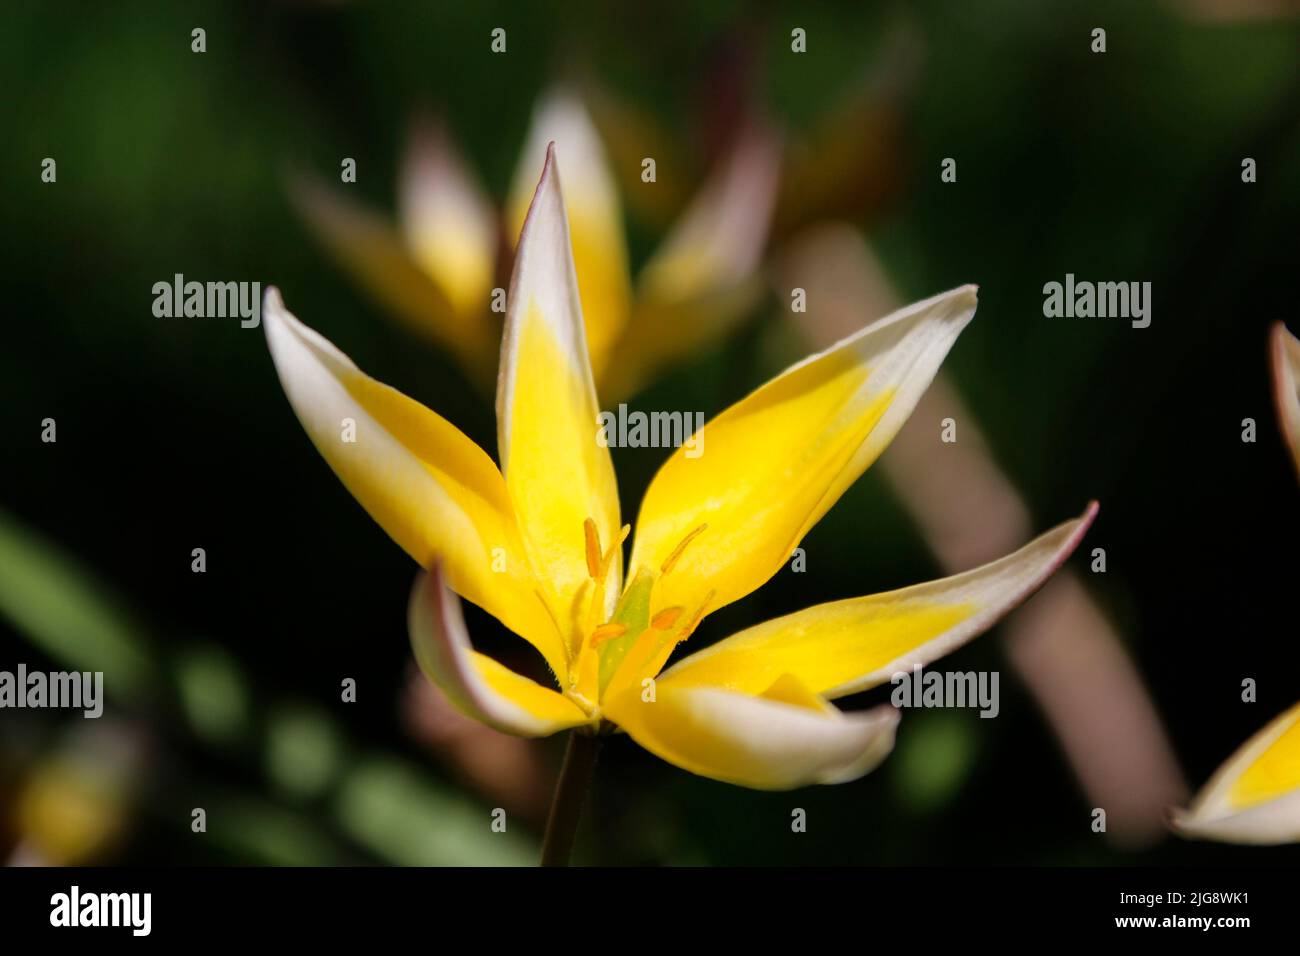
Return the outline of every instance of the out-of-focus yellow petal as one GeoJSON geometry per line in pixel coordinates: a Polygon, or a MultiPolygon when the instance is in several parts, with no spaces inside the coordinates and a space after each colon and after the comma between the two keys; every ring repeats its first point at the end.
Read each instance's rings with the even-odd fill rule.
{"type": "Polygon", "coordinates": [[[441,558],[453,588],[535,645],[558,675],[567,673],[563,642],[541,600],[502,477],[489,457],[450,423],[413,400],[365,375],[335,346],[297,320],[284,307],[277,289],[267,289],[262,317],[267,339],[283,387],[297,416],[311,440],[347,488],[384,530],[423,567],[441,558]]]}
{"type": "Polygon", "coordinates": [[[1282,323],[1278,321],[1273,328],[1271,348],[1275,398],[1283,434],[1296,465],[1300,470],[1300,340],[1290,334],[1282,323]]]}
{"type": "Polygon", "coordinates": [[[566,91],[555,91],[539,100],[510,192],[508,218],[514,236],[522,226],[552,142],[565,171],[565,199],[575,268],[592,367],[599,372],[628,320],[631,308],[631,295],[622,210],[617,185],[610,171],[599,136],[584,106],[576,96],[566,91]]]}
{"type": "Polygon", "coordinates": [[[801,688],[795,679],[786,677],[774,682],[769,695],[748,695],[711,687],[658,687],[651,701],[648,692],[637,686],[608,701],[604,713],[644,748],[684,770],[720,781],[763,790],[786,790],[815,783],[832,784],[856,779],[875,768],[892,749],[899,713],[888,705],[862,713],[845,714],[801,688]]]}
{"type": "Polygon", "coordinates": [[[976,307],[975,286],[966,286],[902,309],[821,353],[795,365],[705,425],[692,444],[678,447],[652,481],[641,507],[630,567],[659,573],[655,605],[715,610],[753,591],[779,569],[806,532],[868,466],[898,431],[976,307]]]}
{"type": "Polygon", "coordinates": [[[403,233],[411,253],[443,292],[448,302],[466,325],[480,325],[489,308],[490,292],[495,268],[498,234],[495,212],[443,127],[425,116],[416,120],[402,164],[399,185],[399,214],[403,233]]]}
{"type": "Polygon", "coordinates": [[[633,393],[658,371],[717,342],[749,312],[762,293],[762,281],[755,275],[766,241],[779,171],[780,143],[768,128],[754,125],[741,136],[729,156],[692,203],[677,226],[639,275],[633,320],[613,348],[612,357],[598,377],[599,392],[607,404],[633,393]]]}
{"type": "Polygon", "coordinates": [[[893,674],[932,662],[979,635],[1035,591],[1075,549],[1098,510],[1093,503],[1081,517],[1047,532],[1016,552],[984,566],[944,579],[891,592],[820,605],[757,625],[683,659],[660,677],[659,687],[715,686],[743,693],[759,693],[783,675],[793,675],[812,692],[831,698],[855,693],[889,680],[893,674]]]}
{"type": "Polygon", "coordinates": [[[638,279],[638,293],[650,302],[673,303],[700,297],[753,276],[765,246],[779,170],[780,142],[768,127],[755,125],[744,132],[719,170],[713,174],[664,243],[647,264],[638,279]]]}
{"type": "Polygon", "coordinates": [[[1187,811],[1175,811],[1173,823],[1176,830],[1190,837],[1251,844],[1276,844],[1300,841],[1300,703],[1275,719],[1242,746],[1214,775],[1187,811]]]}
{"type": "Polygon", "coordinates": [[[408,627],[413,650],[423,672],[465,713],[497,729],[521,736],[543,736],[593,721],[581,708],[564,696],[514,672],[472,649],[458,600],[445,585],[440,564],[435,563],[428,573],[421,573],[415,582],[408,609],[408,627]]]}
{"type": "MultiPolygon", "coordinates": [[[[609,449],[598,442],[597,406],[570,251],[568,228],[554,154],[551,149],[518,245],[502,346],[497,402],[500,457],[507,487],[536,568],[553,587],[554,615],[571,638],[570,654],[577,654],[594,585],[588,559],[587,519],[594,525],[594,548],[603,555],[619,537],[619,500],[609,449]]],[[[613,547],[607,587],[601,597],[600,622],[612,611],[621,580],[621,550],[613,547]]]]}
{"type": "Polygon", "coordinates": [[[314,179],[300,178],[291,183],[290,193],[295,204],[333,256],[380,303],[413,330],[432,339],[436,344],[456,355],[470,375],[480,381],[489,381],[496,357],[497,334],[489,318],[488,300],[479,314],[461,315],[453,306],[446,292],[415,258],[403,238],[383,218],[314,179]]]}

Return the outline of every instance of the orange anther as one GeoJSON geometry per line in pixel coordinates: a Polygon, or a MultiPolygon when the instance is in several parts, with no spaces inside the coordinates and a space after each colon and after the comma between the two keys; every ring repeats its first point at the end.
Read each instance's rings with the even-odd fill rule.
{"type": "Polygon", "coordinates": [[[665,631],[671,629],[684,611],[684,607],[680,606],[673,606],[664,609],[656,613],[651,620],[651,627],[656,630],[665,631]]]}
{"type": "Polygon", "coordinates": [[[595,647],[607,641],[624,635],[627,631],[627,625],[617,622],[610,622],[599,626],[593,631],[590,641],[591,646],[595,647]]]}
{"type": "Polygon", "coordinates": [[[598,531],[594,520],[589,517],[584,520],[583,526],[585,538],[586,562],[590,577],[594,580],[600,580],[602,576],[602,570],[601,549],[598,531]]]}

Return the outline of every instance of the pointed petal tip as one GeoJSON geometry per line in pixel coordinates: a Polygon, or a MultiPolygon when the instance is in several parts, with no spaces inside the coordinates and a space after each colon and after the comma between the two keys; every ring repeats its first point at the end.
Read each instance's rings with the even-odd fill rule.
{"type": "Polygon", "coordinates": [[[294,321],[294,317],[288,312],[278,286],[268,285],[263,292],[261,325],[273,358],[279,368],[277,357],[277,343],[286,330],[287,324],[294,321]]]}
{"type": "Polygon", "coordinates": [[[277,286],[273,285],[267,285],[264,290],[263,297],[263,307],[264,311],[284,311],[284,305],[281,293],[277,286]]]}
{"type": "Polygon", "coordinates": [[[1099,502],[1095,499],[1090,501],[1081,515],[1060,525],[1057,530],[1065,532],[1064,537],[1056,550],[1054,560],[1044,570],[1033,590],[1045,583],[1056,571],[1060,569],[1079,546],[1099,512],[1099,502]]]}
{"type": "MultiPolygon", "coordinates": [[[[558,175],[556,141],[552,140],[547,143],[545,158],[537,189],[535,193],[534,206],[536,202],[536,196],[541,193],[543,185],[550,183],[558,175]]],[[[530,207],[529,214],[533,211],[530,207]]]]}
{"type": "Polygon", "coordinates": [[[978,299],[979,285],[972,283],[968,283],[955,288],[948,294],[964,308],[970,308],[972,315],[967,319],[968,323],[978,305],[978,299]]]}
{"type": "Polygon", "coordinates": [[[1188,824],[1191,817],[1191,812],[1188,808],[1180,806],[1167,806],[1164,811],[1164,820],[1167,827],[1172,831],[1181,835],[1191,835],[1193,828],[1189,828],[1188,824]]]}
{"type": "Polygon", "coordinates": [[[553,210],[565,221],[565,242],[569,243],[567,216],[560,190],[555,142],[551,141],[547,147],[546,156],[543,167],[527,209],[517,240],[516,250],[523,251],[526,238],[541,215],[547,201],[553,202],[558,209],[553,210]]]}
{"type": "Polygon", "coordinates": [[[952,288],[911,304],[865,326],[863,330],[886,326],[895,322],[906,322],[917,323],[935,319],[953,328],[955,338],[973,319],[978,306],[978,285],[969,283],[952,288]]]}
{"type": "Polygon", "coordinates": [[[1300,352],[1300,338],[1291,333],[1283,320],[1278,320],[1270,327],[1269,343],[1275,383],[1281,391],[1284,384],[1283,374],[1297,365],[1297,356],[1300,352]]]}

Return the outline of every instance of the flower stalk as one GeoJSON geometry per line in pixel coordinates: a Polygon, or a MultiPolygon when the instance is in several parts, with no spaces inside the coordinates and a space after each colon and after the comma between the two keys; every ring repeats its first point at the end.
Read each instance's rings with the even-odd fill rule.
{"type": "Polygon", "coordinates": [[[547,867],[567,866],[587,793],[602,744],[603,737],[584,728],[571,730],[544,835],[540,866],[547,867]]]}

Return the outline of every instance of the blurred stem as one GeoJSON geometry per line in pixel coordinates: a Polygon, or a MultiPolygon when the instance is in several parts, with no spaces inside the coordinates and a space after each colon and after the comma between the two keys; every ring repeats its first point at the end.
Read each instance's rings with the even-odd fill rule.
{"type": "Polygon", "coordinates": [[[547,824],[542,847],[541,866],[567,866],[585,799],[601,747],[602,738],[599,734],[573,730],[570,735],[547,824]]]}

